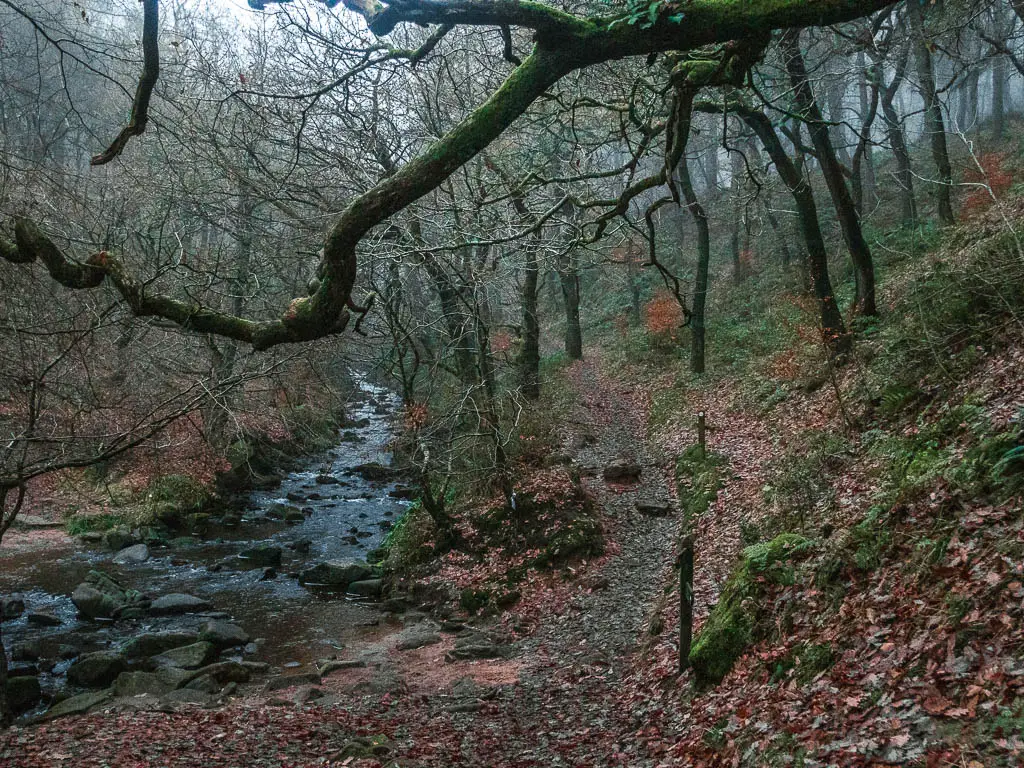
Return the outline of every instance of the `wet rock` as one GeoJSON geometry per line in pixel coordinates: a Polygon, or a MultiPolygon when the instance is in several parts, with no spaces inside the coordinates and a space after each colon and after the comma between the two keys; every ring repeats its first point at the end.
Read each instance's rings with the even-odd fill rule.
{"type": "Polygon", "coordinates": [[[310,493],[307,497],[306,501],[320,501],[324,498],[321,494],[313,492],[315,493],[310,493]]]}
{"type": "Polygon", "coordinates": [[[325,586],[343,588],[354,582],[364,580],[372,576],[372,571],[370,567],[365,561],[355,560],[334,560],[320,563],[300,572],[299,579],[301,584],[325,586]]]}
{"type": "Polygon", "coordinates": [[[614,461],[605,467],[603,474],[604,479],[609,482],[626,483],[630,483],[638,481],[642,472],[642,467],[634,460],[622,458],[614,461]]]}
{"type": "Polygon", "coordinates": [[[162,695],[176,689],[176,685],[157,674],[140,671],[127,671],[121,673],[114,682],[113,689],[115,695],[119,697],[133,697],[146,694],[156,696],[162,695]]]}
{"type": "Polygon", "coordinates": [[[7,679],[6,689],[8,704],[13,712],[20,713],[33,707],[40,701],[42,693],[38,679],[33,676],[12,676],[7,679]]]}
{"type": "Polygon", "coordinates": [[[212,643],[201,641],[193,644],[173,649],[153,657],[153,662],[158,665],[190,670],[198,669],[211,663],[217,657],[217,649],[212,643]]]}
{"type": "Polygon", "coordinates": [[[150,558],[150,552],[147,544],[136,544],[120,550],[111,562],[120,565],[130,565],[144,562],[150,558]]]}
{"type": "Polygon", "coordinates": [[[376,598],[381,595],[383,587],[383,583],[381,579],[368,579],[354,582],[348,585],[347,592],[367,598],[376,598]]]}
{"type": "Polygon", "coordinates": [[[297,512],[301,515],[301,511],[296,506],[276,503],[269,506],[266,511],[265,514],[268,519],[277,520],[284,520],[287,516],[289,512],[297,512]]]}
{"type": "Polygon", "coordinates": [[[276,569],[272,567],[269,567],[264,569],[259,579],[261,581],[273,580],[278,577],[278,573],[276,569]]]}
{"type": "Polygon", "coordinates": [[[42,654],[40,640],[33,640],[14,644],[11,648],[11,655],[12,661],[19,662],[34,662],[38,660],[42,654]]]}
{"type": "Polygon", "coordinates": [[[213,680],[220,686],[232,683],[247,683],[251,677],[251,672],[245,664],[233,661],[223,661],[206,666],[193,672],[185,682],[185,687],[194,687],[190,683],[202,677],[213,680]]]}
{"type": "Polygon", "coordinates": [[[103,688],[113,683],[126,668],[126,660],[120,654],[104,651],[83,655],[68,668],[67,674],[68,682],[77,686],[89,688],[103,688]]]}
{"type": "Polygon", "coordinates": [[[267,544],[263,544],[254,547],[248,548],[239,553],[239,558],[252,567],[280,567],[282,560],[282,548],[267,544]]]}
{"type": "Polygon", "coordinates": [[[315,480],[318,485],[336,485],[340,483],[339,479],[331,475],[325,474],[321,474],[316,477],[315,480]]]}
{"type": "Polygon", "coordinates": [[[367,427],[371,425],[371,420],[365,417],[355,420],[346,420],[343,425],[344,428],[353,429],[359,429],[367,427]]]}
{"type": "Polygon", "coordinates": [[[393,479],[399,474],[398,470],[393,467],[386,466],[376,462],[371,462],[358,465],[349,470],[350,473],[358,475],[369,481],[385,481],[393,479]]]}
{"type": "Polygon", "coordinates": [[[312,508],[307,507],[299,510],[292,509],[285,513],[284,522],[287,524],[298,524],[302,523],[307,515],[311,515],[313,511],[312,508]]]}
{"type": "Polygon", "coordinates": [[[302,685],[315,685],[320,683],[321,677],[319,672],[310,672],[277,676],[267,681],[263,688],[264,693],[272,692],[302,685]]]}
{"type": "Polygon", "coordinates": [[[94,570],[89,572],[84,582],[78,585],[70,597],[80,613],[87,618],[118,618],[130,609],[141,611],[148,607],[148,602],[140,592],[126,588],[111,577],[99,571],[94,570]]]}
{"type": "Polygon", "coordinates": [[[115,552],[138,543],[140,540],[132,531],[125,526],[118,526],[104,533],[103,538],[104,545],[110,550],[115,552]]]}
{"type": "Polygon", "coordinates": [[[340,441],[343,442],[354,443],[361,442],[365,439],[357,432],[353,431],[348,431],[343,433],[340,437],[340,441]]]}
{"type": "Polygon", "coordinates": [[[183,536],[171,539],[168,543],[168,546],[174,548],[187,548],[198,545],[199,541],[197,538],[190,536],[183,536]]]}
{"type": "Polygon", "coordinates": [[[285,496],[287,500],[294,502],[300,502],[305,501],[307,497],[303,494],[295,491],[290,491],[285,496]]]}
{"type": "Polygon", "coordinates": [[[90,710],[110,700],[113,695],[112,690],[103,690],[74,696],[58,703],[51,708],[43,715],[42,720],[52,720],[63,716],[83,714],[90,710]]]}
{"type": "Polygon", "coordinates": [[[226,512],[221,518],[221,525],[232,528],[239,526],[242,522],[242,515],[236,512],[226,512]]]}
{"type": "Polygon", "coordinates": [[[241,627],[233,623],[222,621],[210,621],[203,625],[199,635],[199,640],[208,642],[220,649],[246,645],[250,639],[248,633],[241,627]]]}
{"type": "Polygon", "coordinates": [[[153,601],[150,607],[150,612],[154,615],[176,615],[206,611],[213,606],[207,601],[192,595],[181,593],[173,593],[159,597],[153,601]]]}
{"type": "Polygon", "coordinates": [[[204,674],[188,682],[184,687],[184,689],[200,691],[207,694],[214,695],[218,694],[222,687],[214,678],[204,674]]]}
{"type": "Polygon", "coordinates": [[[377,523],[380,529],[385,532],[390,531],[394,526],[393,522],[389,520],[382,520],[377,523]]]}
{"type": "Polygon", "coordinates": [[[80,648],[75,645],[69,644],[61,644],[58,649],[58,657],[63,660],[68,660],[78,656],[81,652],[80,648]]]}
{"type": "Polygon", "coordinates": [[[301,539],[289,544],[288,547],[297,553],[301,554],[305,554],[309,552],[313,543],[311,539],[301,539]]]}
{"type": "Polygon", "coordinates": [[[18,596],[13,596],[0,601],[0,620],[6,620],[15,619],[21,616],[25,609],[25,604],[23,599],[18,596]]]}
{"type": "Polygon", "coordinates": [[[39,675],[40,667],[32,663],[23,663],[19,664],[10,664],[7,671],[8,677],[29,676],[35,677],[39,675]]]}
{"type": "Polygon", "coordinates": [[[28,623],[38,626],[58,626],[62,624],[62,620],[54,614],[43,611],[34,611],[27,614],[27,619],[28,623]]]}
{"type": "Polygon", "coordinates": [[[359,539],[353,535],[346,535],[341,538],[341,541],[346,544],[355,545],[359,543],[359,539]]]}

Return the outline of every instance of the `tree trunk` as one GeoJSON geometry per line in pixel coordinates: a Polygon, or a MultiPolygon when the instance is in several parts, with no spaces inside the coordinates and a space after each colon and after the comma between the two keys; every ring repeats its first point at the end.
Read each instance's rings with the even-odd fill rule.
{"type": "Polygon", "coordinates": [[[865,54],[862,50],[857,56],[858,80],[858,90],[860,113],[861,132],[852,162],[855,203],[859,214],[863,217],[866,207],[874,207],[876,200],[876,184],[873,154],[872,129],[877,115],[879,99],[879,84],[876,80],[869,81],[865,54]]]}
{"type": "Polygon", "coordinates": [[[745,276],[741,240],[741,229],[744,217],[743,208],[742,179],[745,172],[745,166],[742,156],[737,152],[733,152],[731,156],[731,191],[733,208],[730,227],[730,250],[733,266],[733,279],[737,284],[743,282],[745,276]]]}
{"type": "Polygon", "coordinates": [[[922,6],[916,2],[908,2],[907,7],[912,33],[919,85],[925,108],[924,118],[925,130],[928,135],[932,156],[938,174],[937,201],[937,210],[940,221],[947,226],[955,223],[951,199],[952,185],[952,171],[948,152],[942,107],[937,92],[930,41],[925,28],[922,6]]]}
{"type": "Polygon", "coordinates": [[[895,177],[899,190],[903,225],[911,227],[916,226],[917,218],[916,203],[911,162],[899,115],[894,105],[894,100],[905,76],[908,57],[908,52],[905,48],[896,63],[893,81],[887,87],[882,80],[884,69],[884,59],[880,56],[875,58],[873,65],[874,76],[883,88],[881,96],[881,104],[888,140],[896,165],[895,177]]]}
{"type": "Polygon", "coordinates": [[[692,217],[698,234],[698,260],[693,301],[690,320],[691,336],[691,356],[690,365],[692,373],[699,374],[705,373],[706,341],[706,304],[709,280],[710,246],[710,230],[706,211],[697,199],[690,174],[688,159],[684,155],[678,167],[680,184],[688,210],[692,217]]]}
{"type": "Polygon", "coordinates": [[[769,119],[762,112],[742,107],[737,109],[737,113],[760,138],[784,183],[792,194],[797,209],[808,256],[808,264],[813,294],[818,302],[822,334],[825,344],[836,353],[850,349],[851,341],[835,299],[828,272],[827,251],[821,231],[812,189],[806,178],[798,170],[784,148],[769,119]]]}
{"type": "Polygon", "coordinates": [[[991,76],[992,98],[992,138],[997,141],[1001,141],[1005,137],[1006,121],[1006,97],[1008,69],[1006,56],[997,53],[992,60],[991,76]]]}
{"type": "Polygon", "coordinates": [[[797,108],[807,123],[821,169],[833,201],[844,237],[854,265],[856,289],[853,309],[855,313],[865,316],[877,315],[873,261],[869,247],[863,235],[858,215],[843,176],[843,172],[834,152],[828,130],[812,91],[800,46],[798,30],[783,34],[782,41],[797,108]]]}
{"type": "Polygon", "coordinates": [[[519,360],[521,390],[526,399],[535,400],[540,397],[540,329],[538,311],[538,297],[539,265],[536,251],[529,242],[526,247],[524,274],[522,293],[522,330],[523,344],[519,360]]]}
{"type": "Polygon", "coordinates": [[[580,286],[576,256],[572,254],[566,254],[560,261],[558,273],[563,298],[565,314],[565,332],[564,343],[567,356],[573,360],[583,360],[582,337],[580,319],[580,286]]]}

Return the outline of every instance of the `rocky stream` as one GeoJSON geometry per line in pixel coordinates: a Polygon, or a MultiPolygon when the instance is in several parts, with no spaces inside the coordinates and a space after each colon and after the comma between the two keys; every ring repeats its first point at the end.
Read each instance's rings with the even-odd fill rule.
{"type": "Polygon", "coordinates": [[[242,683],[256,682],[272,688],[313,674],[346,646],[390,631],[388,615],[379,611],[380,579],[365,561],[406,507],[408,491],[397,482],[390,465],[391,418],[400,400],[393,394],[360,379],[361,400],[329,453],[310,459],[273,489],[253,491],[219,516],[201,537],[177,537],[163,546],[143,543],[137,534],[114,535],[21,554],[0,554],[0,591],[5,597],[3,631],[13,685],[9,687],[24,718],[80,712],[118,697],[140,697],[161,708],[185,702],[208,703],[242,683]]]}

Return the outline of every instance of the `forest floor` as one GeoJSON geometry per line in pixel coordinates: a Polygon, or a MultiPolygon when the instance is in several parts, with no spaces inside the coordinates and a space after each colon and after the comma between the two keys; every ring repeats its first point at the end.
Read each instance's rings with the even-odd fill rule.
{"type": "MultiPolygon", "coordinates": [[[[999,704],[1024,694],[1020,628],[1022,565],[1003,556],[995,540],[1024,541],[1021,521],[1008,509],[966,508],[970,533],[949,544],[950,573],[963,578],[966,620],[976,626],[966,640],[949,627],[945,582],[923,583],[907,576],[898,560],[859,578],[837,613],[829,595],[800,584],[777,588],[768,598],[775,608],[789,605],[791,626],[784,641],[755,646],[716,690],[699,692],[677,671],[677,594],[671,592],[679,518],[641,515],[636,502],[671,498],[675,458],[694,442],[688,415],[708,411],[710,448],[730,461],[724,485],[698,529],[695,583],[697,630],[716,600],[741,550],[741,524],[765,515],[763,489],[770,480],[768,462],[800,427],[839,428],[839,414],[827,390],[801,395],[775,415],[750,412],[727,380],[685,393],[678,421],[664,424],[649,442],[650,392],[674,385],[668,378],[645,381],[643,389],[609,377],[594,359],[570,368],[568,377],[578,396],[574,412],[566,416],[565,446],[600,508],[607,553],[576,568],[573,577],[534,582],[516,610],[533,614],[534,631],[516,638],[506,659],[445,662],[453,637],[408,652],[396,649],[397,638],[417,630],[415,615],[401,635],[383,636],[375,646],[344,650],[368,664],[323,678],[318,697],[296,705],[281,692],[243,696],[216,710],[101,713],[12,730],[0,737],[0,763],[26,768],[38,766],[276,766],[441,766],[667,768],[671,766],[872,765],[982,766],[1020,764],[1024,743],[1010,727],[982,723],[983,715],[1006,712],[999,704]],[[802,649],[826,643],[837,649],[832,668],[798,683],[789,660],[802,649]],[[644,469],[639,484],[606,484],[601,469],[619,458],[635,459],[644,469]],[[965,733],[987,742],[991,761],[962,739],[965,733]]],[[[990,411],[1018,402],[1024,371],[1017,348],[978,373],[991,383],[990,411]]],[[[840,505],[853,521],[866,502],[867,480],[854,466],[837,483],[840,505]]],[[[904,526],[923,526],[927,505],[907,510],[904,526]]],[[[497,622],[481,628],[496,636],[508,630],[497,622]]]]}

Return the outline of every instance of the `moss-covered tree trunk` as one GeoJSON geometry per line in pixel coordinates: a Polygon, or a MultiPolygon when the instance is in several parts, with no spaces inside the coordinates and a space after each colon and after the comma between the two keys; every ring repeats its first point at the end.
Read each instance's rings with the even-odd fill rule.
{"type": "Polygon", "coordinates": [[[796,107],[807,124],[822,172],[831,196],[854,268],[856,288],[853,308],[856,314],[872,316],[877,315],[874,268],[870,249],[862,231],[859,216],[845,181],[843,170],[836,156],[828,129],[814,96],[801,49],[798,31],[790,30],[782,36],[782,46],[791,83],[796,107]]]}

